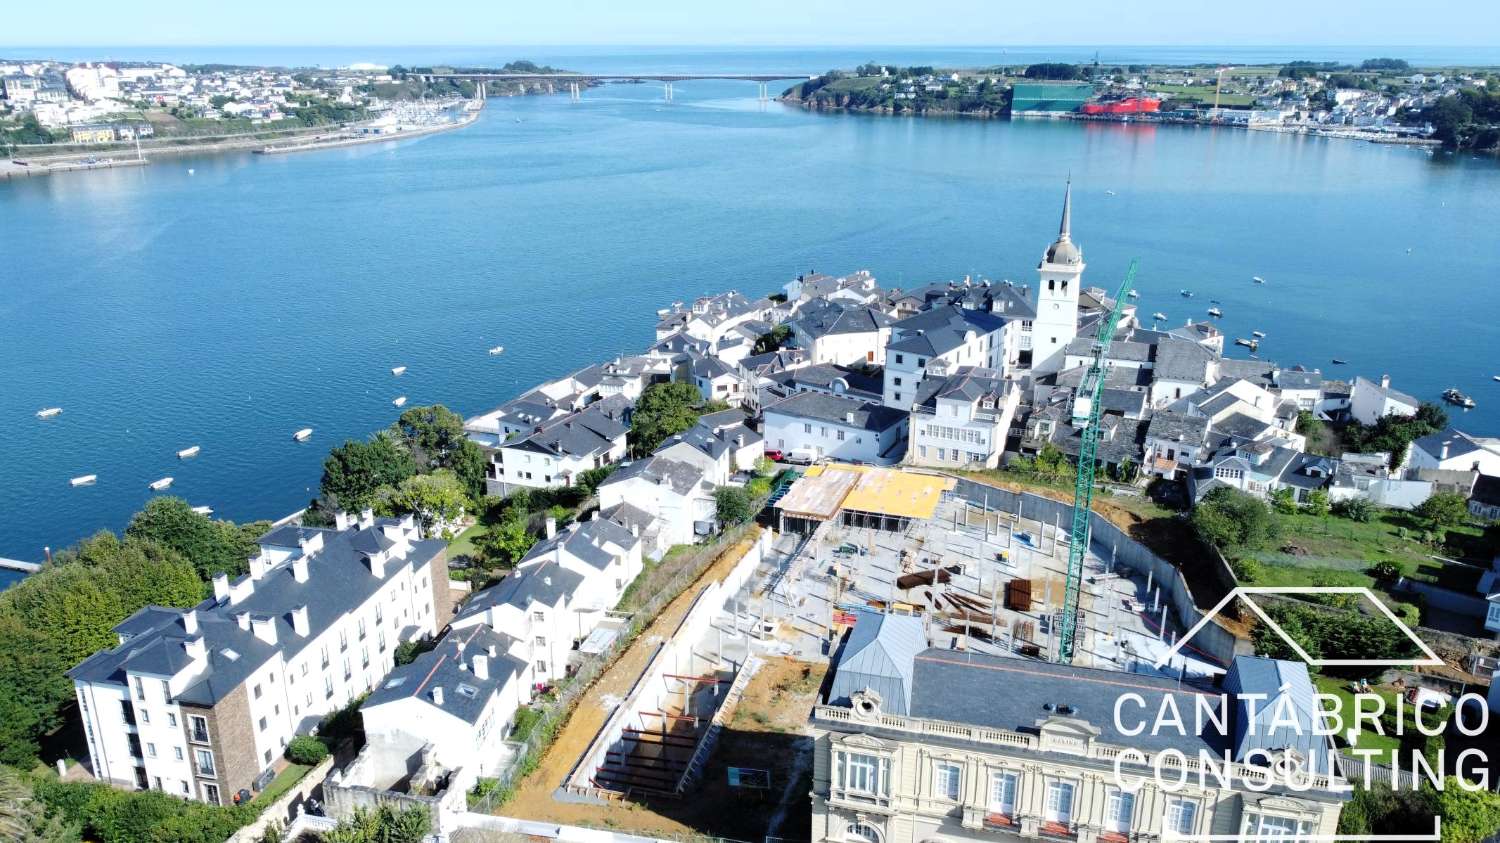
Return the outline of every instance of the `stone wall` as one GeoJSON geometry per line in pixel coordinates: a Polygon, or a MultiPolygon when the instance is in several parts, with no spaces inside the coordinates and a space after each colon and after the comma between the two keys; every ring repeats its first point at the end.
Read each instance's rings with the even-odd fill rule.
{"type": "Polygon", "coordinates": [[[275,801],[266,807],[256,821],[244,827],[227,839],[226,843],[259,843],[266,828],[278,822],[284,828],[289,828],[302,813],[302,807],[306,801],[322,784],[334,764],[334,757],[330,756],[307,772],[299,782],[275,801]]]}

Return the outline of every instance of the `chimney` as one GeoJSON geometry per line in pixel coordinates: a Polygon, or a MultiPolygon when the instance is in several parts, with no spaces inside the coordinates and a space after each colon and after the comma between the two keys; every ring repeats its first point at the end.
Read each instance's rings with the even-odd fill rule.
{"type": "Polygon", "coordinates": [[[639,524],[633,524],[630,526],[630,530],[632,537],[639,537],[639,524]]]}
{"type": "Polygon", "coordinates": [[[487,655],[491,658],[497,657],[498,653],[498,646],[492,644],[487,647],[487,655]]]}
{"type": "Polygon", "coordinates": [[[253,633],[256,637],[265,643],[274,646],[277,642],[276,630],[273,618],[262,616],[252,616],[250,620],[253,633]]]}
{"type": "Polygon", "coordinates": [[[848,424],[853,425],[855,420],[855,414],[852,412],[847,412],[845,415],[845,422],[848,424]]]}
{"type": "Polygon", "coordinates": [[[1390,378],[1388,374],[1382,374],[1380,381],[1380,385],[1382,389],[1387,389],[1390,385],[1390,378]]]}
{"type": "Polygon", "coordinates": [[[364,560],[368,565],[371,572],[377,579],[383,579],[385,571],[385,553],[376,553],[364,556],[364,560]]]}
{"type": "Polygon", "coordinates": [[[349,513],[342,510],[335,511],[335,525],[337,530],[342,531],[346,530],[356,522],[356,519],[349,513]]]}
{"type": "Polygon", "coordinates": [[[234,614],[234,618],[241,630],[249,631],[251,627],[251,622],[249,612],[239,612],[234,614]]]}
{"type": "Polygon", "coordinates": [[[290,620],[294,631],[298,636],[307,637],[310,633],[309,613],[306,605],[299,605],[292,610],[290,614],[290,620]]]}
{"type": "Polygon", "coordinates": [[[1447,460],[1450,452],[1450,444],[1451,440],[1445,440],[1442,444],[1440,454],[1440,460],[1447,460]]]}
{"type": "Polygon", "coordinates": [[[215,575],[212,580],[214,597],[216,601],[222,602],[228,599],[230,595],[230,587],[228,574],[222,572],[215,575]]]}
{"type": "Polygon", "coordinates": [[[432,701],[435,705],[442,706],[444,702],[444,696],[442,687],[436,686],[431,689],[431,697],[432,701]]]}
{"type": "Polygon", "coordinates": [[[741,433],[736,435],[736,443],[737,447],[743,448],[745,438],[743,433],[741,433]]]}
{"type": "Polygon", "coordinates": [[[252,581],[257,581],[264,576],[268,568],[267,561],[262,553],[257,555],[249,559],[249,576],[252,581]]]}
{"type": "Polygon", "coordinates": [[[184,644],[184,651],[189,658],[195,661],[206,658],[207,650],[204,639],[200,636],[187,640],[184,644]]]}
{"type": "Polygon", "coordinates": [[[300,583],[304,583],[308,581],[309,573],[309,563],[307,558],[305,556],[295,559],[292,565],[292,571],[296,582],[300,583]]]}
{"type": "Polygon", "coordinates": [[[456,642],[456,652],[459,660],[461,663],[466,646],[466,642],[461,640],[456,642]]]}
{"type": "Polygon", "coordinates": [[[184,630],[188,635],[197,635],[199,627],[197,615],[195,609],[189,609],[182,615],[182,622],[184,630]]]}
{"type": "Polygon", "coordinates": [[[359,524],[362,527],[369,527],[374,525],[374,514],[373,509],[367,508],[360,513],[359,524]]]}
{"type": "Polygon", "coordinates": [[[477,679],[486,680],[490,679],[488,655],[479,654],[473,657],[472,664],[472,670],[473,674],[477,679]]]}
{"type": "Polygon", "coordinates": [[[557,530],[557,523],[554,517],[548,516],[545,520],[545,536],[548,540],[555,538],[557,530]]]}
{"type": "Polygon", "coordinates": [[[547,587],[552,585],[552,579],[550,575],[544,576],[544,583],[547,587]]]}
{"type": "Polygon", "coordinates": [[[323,535],[320,531],[311,535],[299,538],[299,546],[303,555],[311,555],[322,550],[323,546],[323,535]]]}

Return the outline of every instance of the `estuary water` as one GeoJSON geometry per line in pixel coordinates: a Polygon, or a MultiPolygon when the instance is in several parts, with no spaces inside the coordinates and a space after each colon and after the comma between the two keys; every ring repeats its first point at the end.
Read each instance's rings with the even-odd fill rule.
{"type": "Polygon", "coordinates": [[[1450,385],[1475,395],[1479,409],[1455,417],[1465,430],[1500,433],[1500,305],[1499,168],[1495,162],[1405,148],[1224,129],[1034,121],[927,120],[820,114],[755,101],[753,83],[677,82],[673,105],[652,85],[608,85],[571,104],[566,96],[494,99],[470,128],[408,141],[281,156],[229,155],[161,160],[149,166],[0,183],[0,418],[6,426],[0,555],[31,560],[100,528],[118,529],[150,497],[149,482],[172,475],[172,492],[234,520],[279,517],[305,504],[315,491],[328,447],[390,423],[400,412],[391,401],[443,402],[467,415],[490,408],[536,382],[650,343],[656,308],[716,290],[769,293],[797,272],[871,270],[884,284],[904,287],[970,275],[1027,282],[1055,230],[1064,180],[1074,179],[1073,232],[1087,260],[1086,282],[1113,288],[1133,256],[1141,259],[1139,310],[1198,320],[1217,298],[1229,339],[1265,330],[1262,357],[1342,376],[1391,374],[1397,386],[1430,401],[1450,385]],[[97,473],[97,484],[73,489],[68,478],[97,473]],[[54,405],[64,413],[44,422],[33,414],[54,405]],[[308,443],[291,441],[301,427],[315,428],[308,443]],[[196,444],[200,455],[180,461],[175,452],[196,444]]]}

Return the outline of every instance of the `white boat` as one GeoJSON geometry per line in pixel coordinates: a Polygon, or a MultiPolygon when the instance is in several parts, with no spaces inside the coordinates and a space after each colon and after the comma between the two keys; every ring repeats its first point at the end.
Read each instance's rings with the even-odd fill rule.
{"type": "Polygon", "coordinates": [[[1267,335],[1264,332],[1256,330],[1258,331],[1252,331],[1252,336],[1256,338],[1263,338],[1267,335]]]}
{"type": "Polygon", "coordinates": [[[40,419],[47,419],[55,417],[63,412],[61,407],[52,407],[40,410],[36,413],[36,417],[40,419]]]}
{"type": "Polygon", "coordinates": [[[188,168],[187,172],[190,176],[195,174],[195,170],[192,168],[188,168]]]}
{"type": "Polygon", "coordinates": [[[210,506],[195,506],[191,508],[193,512],[204,516],[212,515],[214,511],[210,506]]]}
{"type": "Polygon", "coordinates": [[[303,428],[295,432],[292,437],[295,441],[302,442],[306,441],[313,435],[313,428],[303,428]]]}
{"type": "Polygon", "coordinates": [[[1165,321],[1169,318],[1163,312],[1157,312],[1152,314],[1152,319],[1159,321],[1165,321]]]}
{"type": "Polygon", "coordinates": [[[1106,190],[1105,193],[1109,196],[1114,196],[1116,195],[1115,191],[1111,190],[1106,190]]]}
{"type": "Polygon", "coordinates": [[[1264,284],[1265,280],[1262,276],[1253,276],[1252,279],[1256,284],[1264,284]]]}
{"type": "Polygon", "coordinates": [[[391,369],[392,376],[399,376],[403,374],[407,371],[407,367],[403,365],[404,366],[398,366],[391,369]]]}
{"type": "Polygon", "coordinates": [[[1213,317],[1222,317],[1222,311],[1217,307],[1212,307],[1207,310],[1208,314],[1213,317]]]}
{"type": "Polygon", "coordinates": [[[95,483],[97,479],[97,475],[93,474],[89,474],[70,479],[70,485],[76,487],[80,486],[91,485],[95,483]]]}
{"type": "Polygon", "coordinates": [[[398,397],[392,401],[393,405],[398,408],[404,406],[407,402],[407,397],[403,395],[398,397]]]}
{"type": "Polygon", "coordinates": [[[167,489],[172,485],[174,478],[169,476],[154,481],[149,484],[149,488],[155,491],[159,491],[167,489]]]}
{"type": "Polygon", "coordinates": [[[195,445],[177,451],[176,454],[179,459],[185,459],[197,456],[201,450],[201,446],[195,445]]]}
{"type": "Polygon", "coordinates": [[[1136,299],[1140,296],[1137,290],[1132,289],[1128,294],[1129,299],[1136,299]]]}
{"type": "Polygon", "coordinates": [[[1493,380],[1500,382],[1500,375],[1493,375],[1493,380]]]}
{"type": "Polygon", "coordinates": [[[1180,294],[1184,297],[1193,297],[1193,292],[1187,289],[1181,289],[1180,294]]]}
{"type": "Polygon", "coordinates": [[[504,346],[496,346],[489,349],[488,352],[491,355],[498,355],[504,352],[504,346]]]}

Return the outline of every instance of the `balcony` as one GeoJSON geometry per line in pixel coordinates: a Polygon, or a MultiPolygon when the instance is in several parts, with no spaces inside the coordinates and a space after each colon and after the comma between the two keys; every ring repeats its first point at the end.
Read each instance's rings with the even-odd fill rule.
{"type": "Polygon", "coordinates": [[[884,814],[893,814],[892,800],[887,796],[835,787],[830,789],[829,804],[858,811],[865,811],[884,814]]]}
{"type": "Polygon", "coordinates": [[[1013,813],[991,812],[985,814],[983,818],[983,827],[992,830],[1005,830],[1014,831],[1019,828],[1019,824],[1013,813]]]}
{"type": "Polygon", "coordinates": [[[1041,836],[1054,839],[1076,839],[1077,835],[1075,830],[1067,823],[1055,821],[1042,821],[1037,828],[1041,836]]]}

